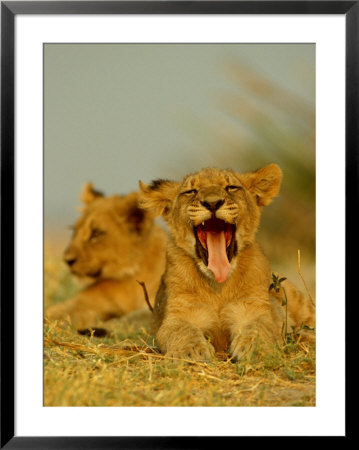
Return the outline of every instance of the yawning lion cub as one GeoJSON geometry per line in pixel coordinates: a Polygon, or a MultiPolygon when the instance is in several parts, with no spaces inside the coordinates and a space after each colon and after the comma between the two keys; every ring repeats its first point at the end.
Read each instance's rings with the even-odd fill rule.
{"type": "MultiPolygon", "coordinates": [[[[267,206],[278,193],[282,176],[281,169],[274,163],[254,172],[241,174],[230,170],[219,170],[215,168],[207,168],[185,177],[182,182],[172,182],[165,180],[156,180],[149,185],[139,182],[142,193],[140,205],[162,215],[169,225],[171,234],[167,247],[167,265],[156,297],[154,313],[155,335],[161,351],[173,357],[210,360],[215,352],[229,349],[235,360],[239,359],[252,349],[255,343],[273,344],[281,333],[283,322],[271,305],[268,289],[271,282],[271,273],[269,264],[255,238],[263,206],[267,206]]],[[[297,324],[306,323],[313,325],[314,308],[304,302],[302,295],[297,295],[297,305],[291,305],[297,324]],[[297,309],[302,306],[302,313],[297,309]]]]}

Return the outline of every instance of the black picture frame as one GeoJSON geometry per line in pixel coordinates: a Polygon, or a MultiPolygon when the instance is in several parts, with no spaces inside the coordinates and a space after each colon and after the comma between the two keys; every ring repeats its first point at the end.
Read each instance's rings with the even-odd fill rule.
{"type": "MultiPolygon", "coordinates": [[[[15,16],[21,14],[216,14],[330,14],[345,15],[346,25],[346,209],[345,217],[346,223],[345,249],[346,275],[345,291],[347,300],[354,289],[356,265],[352,263],[358,249],[358,238],[357,225],[350,215],[353,205],[358,206],[358,197],[359,115],[359,1],[333,1],[138,1],[1,1],[1,197],[1,408],[1,438],[0,447],[8,449],[60,449],[171,448],[201,448],[208,445],[217,445],[216,440],[228,438],[186,437],[39,437],[14,436],[15,413],[14,398],[14,283],[15,279],[14,268],[14,128],[15,111],[14,100],[14,49],[15,16]]],[[[346,429],[346,438],[349,432],[347,422],[346,429]]]]}

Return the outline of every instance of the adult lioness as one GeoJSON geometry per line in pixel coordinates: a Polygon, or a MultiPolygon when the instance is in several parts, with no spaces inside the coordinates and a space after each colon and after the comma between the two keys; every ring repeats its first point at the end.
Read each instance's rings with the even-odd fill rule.
{"type": "MultiPolygon", "coordinates": [[[[254,172],[242,174],[229,170],[219,170],[215,168],[207,168],[185,177],[182,182],[172,182],[165,180],[156,180],[149,185],[139,182],[142,193],[140,205],[162,215],[167,222],[171,232],[167,248],[167,265],[155,303],[154,317],[156,338],[161,351],[175,357],[207,360],[212,358],[214,352],[229,349],[235,360],[240,358],[253,348],[254,343],[260,341],[264,344],[272,344],[280,336],[283,323],[270,301],[268,289],[271,282],[271,273],[269,264],[255,238],[263,206],[267,206],[278,193],[282,176],[281,169],[274,163],[254,172]]],[[[306,304],[301,313],[298,308],[304,297],[299,295],[295,305],[289,305],[296,314],[293,320],[313,325],[314,309],[306,304]]]]}
{"type": "Polygon", "coordinates": [[[136,280],[144,281],[150,295],[156,293],[164,270],[167,233],[155,224],[153,214],[140,208],[138,204],[138,192],[127,195],[106,197],[94,190],[92,184],[87,184],[82,191],[81,199],[85,206],[82,215],[75,225],[72,239],[64,254],[64,258],[74,275],[91,279],[92,283],[73,298],[51,307],[44,313],[48,319],[62,319],[69,316],[73,325],[78,329],[93,327],[100,321],[123,315],[146,305],[142,289],[136,280]]]}

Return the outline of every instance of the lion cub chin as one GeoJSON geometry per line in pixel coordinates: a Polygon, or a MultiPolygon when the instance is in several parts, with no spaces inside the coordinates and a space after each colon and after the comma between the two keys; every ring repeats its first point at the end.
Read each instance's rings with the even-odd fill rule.
{"type": "Polygon", "coordinates": [[[140,208],[138,202],[138,193],[134,192],[128,195],[107,197],[93,189],[91,182],[82,189],[81,200],[84,205],[81,216],[73,227],[74,232],[71,241],[64,254],[64,259],[73,275],[90,281],[90,285],[72,298],[48,308],[44,316],[51,320],[70,318],[72,325],[80,330],[96,326],[99,322],[123,315],[146,306],[143,291],[137,280],[145,282],[150,296],[156,294],[165,265],[165,250],[167,239],[167,233],[155,224],[153,214],[140,208]]]}
{"type": "MultiPolygon", "coordinates": [[[[172,182],[165,180],[155,180],[149,185],[140,182],[141,193],[140,206],[163,216],[171,230],[167,250],[167,260],[166,269],[156,296],[154,312],[154,328],[156,339],[161,351],[175,358],[186,358],[200,360],[210,360],[216,351],[230,351],[234,359],[240,359],[253,350],[258,343],[269,347],[280,337],[283,322],[272,308],[268,291],[271,275],[269,264],[255,238],[262,210],[278,194],[282,176],[281,169],[274,163],[254,172],[241,174],[231,170],[219,170],[215,168],[207,168],[185,177],[182,182],[172,182]]],[[[305,307],[304,315],[297,312],[296,320],[306,320],[314,312],[305,307]]]]}

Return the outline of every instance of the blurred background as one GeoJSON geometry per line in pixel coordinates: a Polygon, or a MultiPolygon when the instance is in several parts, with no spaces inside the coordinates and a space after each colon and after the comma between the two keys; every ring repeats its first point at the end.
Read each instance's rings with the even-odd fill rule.
{"type": "Polygon", "coordinates": [[[78,218],[79,192],[85,182],[92,181],[97,189],[107,194],[126,193],[137,189],[139,179],[148,182],[156,178],[181,179],[188,173],[210,166],[245,171],[254,170],[271,162],[279,163],[284,174],[280,195],[264,212],[258,239],[274,267],[293,279],[297,270],[297,250],[301,249],[301,269],[313,293],[315,283],[315,44],[46,44],[44,50],[44,229],[45,247],[60,256],[71,235],[69,227],[78,218]]]}

